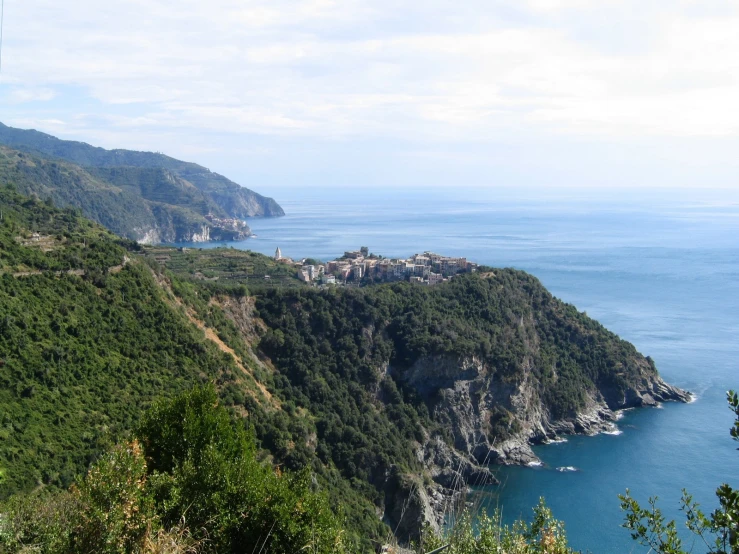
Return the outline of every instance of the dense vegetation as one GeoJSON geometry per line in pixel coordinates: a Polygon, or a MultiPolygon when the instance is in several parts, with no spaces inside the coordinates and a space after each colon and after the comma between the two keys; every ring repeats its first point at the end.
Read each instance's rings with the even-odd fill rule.
{"type": "Polygon", "coordinates": [[[42,202],[17,195],[12,188],[0,189],[0,273],[19,272],[34,270],[87,270],[94,272],[122,264],[125,254],[124,247],[135,249],[135,244],[123,239],[119,239],[104,229],[80,217],[79,212],[73,209],[59,211],[49,202],[42,202]]]}
{"type": "Polygon", "coordinates": [[[272,258],[250,251],[223,247],[208,249],[182,249],[164,246],[144,246],[141,253],[148,258],[158,262],[179,277],[197,279],[207,281],[217,281],[221,284],[236,284],[267,283],[280,286],[295,286],[305,284],[297,279],[295,265],[277,262],[272,258]]]}
{"type": "Polygon", "coordinates": [[[206,380],[216,380],[224,385],[243,379],[230,357],[216,349],[182,314],[170,306],[148,267],[138,262],[128,264],[111,273],[109,268],[121,265],[127,253],[108,232],[70,211],[59,211],[41,202],[21,197],[9,190],[0,191],[3,218],[0,224],[0,262],[5,273],[0,278],[0,439],[0,468],[5,476],[0,486],[0,497],[46,485],[67,487],[75,477],[99,452],[139,419],[142,407],[158,396],[169,396],[206,380]],[[16,237],[32,232],[51,233],[60,246],[46,253],[32,242],[25,246],[16,237]],[[82,269],[83,275],[66,273],[69,269],[82,269]],[[20,270],[24,273],[16,278],[11,272],[20,270]],[[23,271],[29,269],[42,270],[38,273],[23,271]]]}
{"type": "Polygon", "coordinates": [[[170,401],[157,403],[145,416],[136,430],[134,440],[115,447],[97,461],[85,478],[69,491],[50,495],[33,494],[10,502],[0,523],[0,552],[8,553],[32,551],[53,554],[79,553],[196,552],[208,553],[265,552],[284,554],[306,551],[318,554],[341,553],[346,551],[341,524],[330,509],[325,495],[315,491],[308,473],[278,473],[258,459],[253,437],[218,404],[213,386],[195,389],[170,401]]]}
{"type": "MultiPolygon", "coordinates": [[[[71,209],[59,210],[45,202],[21,196],[7,188],[0,191],[0,417],[0,500],[36,489],[66,489],[106,448],[125,437],[138,422],[144,409],[159,397],[167,398],[200,383],[214,381],[226,406],[260,423],[263,437],[281,437],[284,453],[290,450],[290,437],[304,436],[310,421],[303,412],[280,410],[268,403],[254,378],[272,388],[270,370],[253,362],[251,348],[225,313],[210,302],[217,294],[242,299],[248,292],[243,286],[216,282],[200,282],[163,276],[152,259],[153,268],[137,256],[138,245],[116,237],[71,209]],[[234,355],[225,352],[192,323],[193,318],[231,346],[234,355]]],[[[318,465],[319,479],[330,490],[332,505],[349,519],[348,541],[355,540],[358,528],[367,531],[366,537],[384,536],[386,529],[379,521],[370,501],[339,476],[335,469],[318,465]]],[[[253,259],[258,268],[269,262],[261,257],[253,259]]]]}
{"type": "Polygon", "coordinates": [[[318,436],[327,440],[331,452],[323,452],[352,475],[364,479],[376,467],[382,467],[383,453],[394,459],[410,459],[409,441],[421,439],[421,425],[433,428],[426,407],[434,403],[434,389],[412,391],[403,387],[405,370],[421,358],[440,355],[480,358],[497,380],[516,380],[528,366],[538,379],[539,391],[546,407],[556,416],[572,415],[584,403],[584,393],[598,386],[624,387],[646,362],[629,343],[623,341],[577,310],[553,298],[534,277],[515,270],[500,270],[486,277],[464,275],[441,287],[421,287],[406,283],[345,290],[286,289],[264,290],[256,299],[260,315],[270,329],[260,345],[281,371],[275,382],[286,399],[319,415],[318,436]],[[378,397],[384,401],[382,414],[375,409],[378,397]],[[404,448],[391,446],[397,440],[404,448]]]}

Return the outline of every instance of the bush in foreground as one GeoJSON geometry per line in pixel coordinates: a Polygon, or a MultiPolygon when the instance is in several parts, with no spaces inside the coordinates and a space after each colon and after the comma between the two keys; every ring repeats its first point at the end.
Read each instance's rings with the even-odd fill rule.
{"type": "Polygon", "coordinates": [[[495,512],[491,517],[484,512],[475,517],[468,510],[450,531],[442,536],[426,531],[423,538],[423,546],[418,552],[430,552],[447,544],[451,545],[443,552],[450,554],[570,554],[572,550],[568,545],[563,523],[555,519],[542,498],[533,510],[534,516],[530,524],[520,520],[511,526],[502,525],[500,513],[495,512]]]}
{"type": "MultiPolygon", "coordinates": [[[[701,510],[698,504],[687,491],[683,490],[681,509],[685,514],[687,529],[699,538],[706,548],[706,552],[713,554],[739,554],[739,491],[726,484],[722,484],[715,492],[720,506],[707,517],[701,510]]],[[[633,538],[643,545],[660,554],[686,554],[692,550],[685,550],[674,520],[667,522],[657,506],[657,498],[649,498],[649,508],[643,507],[631,497],[628,489],[625,495],[620,495],[621,507],[626,513],[624,527],[630,530],[633,538]]],[[[727,394],[729,406],[735,415],[735,421],[730,433],[734,440],[739,441],[739,394],[730,390],[727,394]]]]}
{"type": "Polygon", "coordinates": [[[218,404],[215,389],[209,386],[190,391],[173,400],[159,403],[143,419],[135,440],[117,446],[102,457],[79,482],[66,492],[46,496],[41,492],[11,500],[0,512],[0,553],[93,553],[152,553],[268,552],[278,554],[300,552],[323,554],[344,552],[341,526],[329,507],[325,496],[314,490],[308,473],[279,473],[257,460],[253,437],[218,404]]]}

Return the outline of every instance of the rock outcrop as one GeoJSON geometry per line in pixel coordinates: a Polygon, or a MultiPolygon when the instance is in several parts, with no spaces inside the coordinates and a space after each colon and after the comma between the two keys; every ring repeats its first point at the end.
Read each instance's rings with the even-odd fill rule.
{"type": "Polygon", "coordinates": [[[554,419],[542,401],[532,371],[524,371],[520,382],[503,383],[478,359],[438,356],[420,359],[409,369],[395,375],[419,393],[426,401],[434,420],[450,433],[446,440],[440,436],[430,436],[417,450],[418,459],[423,463],[431,482],[409,480],[393,474],[388,478],[385,519],[396,529],[396,535],[400,541],[417,540],[419,531],[426,522],[436,529],[442,524],[449,510],[469,487],[498,484],[490,465],[524,465],[540,463],[531,446],[555,440],[563,435],[580,434],[595,434],[614,431],[618,410],[644,406],[655,406],[664,401],[688,401],[691,394],[666,384],[659,376],[650,360],[641,375],[625,390],[618,391],[612,387],[595,388],[587,391],[584,407],[564,417],[554,419]],[[491,420],[501,413],[508,415],[509,434],[497,437],[491,427],[491,420]]]}
{"type": "Polygon", "coordinates": [[[142,244],[178,243],[185,242],[191,242],[196,243],[214,241],[238,241],[243,240],[251,236],[251,232],[245,224],[243,230],[230,230],[207,224],[178,225],[172,222],[165,221],[161,224],[152,227],[134,228],[132,238],[142,244]]]}

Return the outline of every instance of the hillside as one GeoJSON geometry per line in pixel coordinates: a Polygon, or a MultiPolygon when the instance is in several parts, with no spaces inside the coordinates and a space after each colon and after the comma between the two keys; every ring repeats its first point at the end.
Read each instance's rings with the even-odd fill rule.
{"type": "Polygon", "coordinates": [[[70,211],[60,211],[35,200],[24,199],[5,189],[0,194],[2,217],[0,224],[0,354],[0,413],[2,444],[0,462],[5,478],[0,487],[0,497],[46,485],[65,487],[106,446],[138,420],[141,408],[156,397],[171,395],[204,381],[217,380],[222,390],[237,387],[241,394],[258,390],[252,378],[188,321],[186,314],[176,308],[157,283],[148,267],[123,248],[130,245],[70,211]]]}
{"type": "Polygon", "coordinates": [[[264,197],[196,164],[180,161],[161,154],[123,150],[107,150],[78,142],[61,140],[43,133],[10,128],[0,123],[0,156],[0,179],[4,182],[12,182],[24,193],[52,199],[60,206],[76,206],[88,217],[127,237],[144,242],[192,241],[241,239],[249,235],[248,225],[233,225],[227,220],[259,216],[280,216],[285,214],[275,200],[264,197]],[[210,214],[216,219],[205,219],[210,214]]]}
{"type": "Polygon", "coordinates": [[[178,248],[167,246],[148,246],[142,246],[141,255],[160,264],[165,268],[182,277],[207,282],[215,282],[219,285],[236,285],[260,283],[264,284],[268,283],[275,286],[299,286],[305,284],[297,278],[295,265],[277,262],[272,258],[250,251],[236,249],[232,247],[221,247],[204,249],[178,248]]]}
{"type": "Polygon", "coordinates": [[[278,271],[271,259],[249,252],[232,256],[228,249],[166,251],[168,271],[160,267],[152,250],[118,238],[70,210],[61,210],[5,189],[0,191],[0,353],[0,497],[41,488],[65,488],[100,452],[127,435],[155,397],[170,397],[199,383],[213,381],[230,413],[254,427],[265,456],[287,470],[310,468],[364,551],[393,528],[401,542],[418,537],[424,521],[437,528],[456,502],[454,492],[462,486],[496,482],[489,463],[526,463],[535,459],[529,445],[567,433],[589,433],[607,428],[618,409],[686,398],[686,394],[663,383],[650,359],[575,308],[556,299],[531,275],[507,269],[464,275],[432,288],[403,282],[350,289],[265,285],[263,279],[248,281],[250,271],[278,271]],[[217,281],[197,277],[210,269],[217,281]]]}

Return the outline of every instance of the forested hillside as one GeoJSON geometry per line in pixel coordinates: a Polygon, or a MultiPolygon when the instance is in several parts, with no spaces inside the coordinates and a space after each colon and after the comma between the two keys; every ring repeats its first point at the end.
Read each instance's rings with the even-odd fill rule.
{"type": "MultiPolygon", "coordinates": [[[[153,262],[138,256],[138,245],[118,238],[70,209],[61,211],[47,203],[24,197],[5,187],[0,192],[0,500],[39,489],[66,489],[104,451],[127,436],[155,399],[170,398],[199,384],[213,382],[227,407],[247,428],[255,416],[276,435],[300,435],[302,417],[279,410],[279,402],[263,386],[271,380],[268,370],[253,357],[248,342],[241,338],[235,325],[209,303],[209,290],[163,275],[153,262]],[[233,345],[232,350],[221,338],[233,345]]],[[[369,500],[360,496],[330,468],[320,468],[320,478],[331,494],[333,506],[348,519],[350,532],[370,529],[369,537],[385,535],[369,500]]],[[[237,301],[247,292],[242,285],[217,289],[237,301]]]]}
{"type": "Polygon", "coordinates": [[[248,281],[249,269],[278,270],[273,261],[253,253],[231,256],[228,250],[180,252],[167,258],[168,270],[158,265],[152,253],[82,218],[74,209],[63,210],[4,188],[0,198],[0,498],[36,490],[64,489],[110,446],[128,439],[154,398],[170,398],[199,384],[212,382],[227,409],[240,425],[255,429],[261,457],[284,470],[313,472],[316,486],[328,493],[331,507],[346,524],[348,543],[366,551],[392,529],[401,541],[419,538],[425,522],[437,528],[454,503],[453,491],[466,484],[495,483],[489,462],[524,463],[532,458],[529,443],[571,432],[587,432],[609,423],[615,409],[686,397],[661,381],[651,361],[584,314],[552,297],[534,277],[515,270],[492,270],[460,276],[436,288],[402,283],[353,288],[260,285],[248,281]],[[210,280],[202,279],[205,268],[217,268],[210,280]]]}
{"type": "Polygon", "coordinates": [[[42,485],[67,487],[82,469],[137,420],[143,407],[154,398],[173,395],[198,383],[215,380],[221,388],[236,387],[246,393],[251,385],[229,356],[221,352],[171,304],[146,265],[130,258],[126,243],[71,211],[60,211],[38,201],[20,197],[7,189],[0,191],[1,220],[0,227],[0,416],[2,439],[0,462],[4,476],[0,491],[2,497],[42,485]]]}
{"type": "Polygon", "coordinates": [[[61,140],[50,135],[33,130],[24,130],[12,128],[0,123],[0,143],[16,149],[34,152],[61,159],[83,167],[112,168],[131,167],[135,168],[162,169],[170,172],[190,183],[218,205],[231,217],[241,218],[255,216],[277,216],[284,215],[282,208],[272,199],[263,196],[197,164],[181,161],[159,153],[134,151],[121,149],[108,150],[80,142],[61,140]]]}

